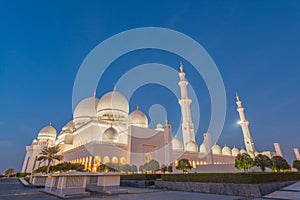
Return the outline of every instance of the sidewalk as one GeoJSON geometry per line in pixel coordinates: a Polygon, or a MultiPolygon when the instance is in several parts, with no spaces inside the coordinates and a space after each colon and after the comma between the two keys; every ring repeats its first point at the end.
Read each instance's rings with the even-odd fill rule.
{"type": "MultiPolygon", "coordinates": [[[[200,200],[198,199],[205,200],[266,200],[276,200],[280,199],[295,200],[300,200],[300,181],[289,186],[285,187],[280,190],[274,192],[261,198],[256,198],[222,195],[202,193],[175,191],[162,190],[158,189],[144,188],[120,187],[128,190],[128,194],[111,195],[111,196],[98,193],[94,193],[89,197],[79,199],[81,200],[141,200],[151,200],[155,199],[159,200],[162,199],[166,200],[170,199],[175,200],[200,200]]],[[[59,200],[59,198],[46,194],[42,192],[43,188],[38,188],[24,187],[18,179],[0,179],[0,200],[59,200]]]]}
{"type": "MultiPolygon", "coordinates": [[[[129,200],[151,200],[156,199],[158,200],[162,199],[169,200],[167,199],[178,200],[187,200],[185,199],[194,200],[214,200],[218,199],[223,200],[234,200],[243,199],[243,197],[232,196],[209,194],[188,192],[174,191],[168,191],[156,189],[142,188],[136,188],[126,187],[128,194],[112,195],[111,196],[98,193],[93,193],[90,197],[84,198],[79,199],[82,200],[129,200]]],[[[59,198],[46,194],[42,192],[43,188],[38,188],[24,187],[18,179],[2,179],[0,182],[0,200],[53,200],[59,200],[59,198]]]]}
{"type": "Polygon", "coordinates": [[[264,197],[269,198],[278,199],[295,200],[300,200],[300,182],[297,182],[289,186],[283,188],[279,190],[269,194],[264,197]]]}

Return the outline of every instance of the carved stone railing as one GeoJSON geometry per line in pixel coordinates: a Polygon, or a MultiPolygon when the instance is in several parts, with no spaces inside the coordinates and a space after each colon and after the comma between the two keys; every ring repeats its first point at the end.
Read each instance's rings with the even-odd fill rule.
{"type": "Polygon", "coordinates": [[[68,173],[61,173],[51,174],[46,177],[44,192],[52,194],[62,198],[88,196],[91,194],[88,192],[85,190],[111,194],[116,193],[127,193],[127,190],[119,190],[120,182],[120,173],[98,173],[76,172],[70,172],[68,173]]]}
{"type": "Polygon", "coordinates": [[[44,187],[46,182],[47,176],[49,175],[41,174],[35,174],[31,176],[29,180],[29,181],[32,186],[39,187],[44,187]]]}
{"type": "Polygon", "coordinates": [[[121,193],[125,192],[119,189],[120,185],[120,173],[110,172],[107,173],[91,173],[88,175],[87,182],[87,190],[92,191],[102,192],[107,193],[121,193]]]}
{"type": "Polygon", "coordinates": [[[44,192],[52,194],[58,196],[62,198],[66,198],[75,196],[76,197],[84,196],[88,196],[91,194],[88,192],[86,192],[86,187],[87,173],[77,172],[72,172],[70,173],[66,173],[52,174],[48,176],[46,182],[44,190],[44,192]]]}

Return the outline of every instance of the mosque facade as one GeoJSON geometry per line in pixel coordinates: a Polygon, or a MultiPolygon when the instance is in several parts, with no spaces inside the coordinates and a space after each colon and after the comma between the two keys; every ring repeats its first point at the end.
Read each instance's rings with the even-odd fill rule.
{"type": "MultiPolygon", "coordinates": [[[[59,145],[61,154],[63,155],[63,162],[80,163],[84,165],[86,170],[95,171],[101,163],[114,163],[136,165],[137,167],[151,160],[157,160],[160,164],[171,165],[176,165],[178,160],[182,158],[188,158],[195,169],[199,166],[204,165],[215,165],[234,164],[235,157],[241,153],[247,153],[253,156],[259,153],[255,149],[254,144],[249,127],[249,122],[246,118],[242,104],[238,94],[236,97],[237,108],[240,118],[239,124],[242,129],[246,149],[231,148],[225,145],[222,149],[218,144],[211,145],[210,133],[203,133],[203,143],[198,147],[195,138],[195,134],[190,105],[193,101],[189,98],[187,87],[188,83],[182,64],[180,64],[179,80],[178,84],[180,88],[180,96],[179,103],[181,108],[182,120],[182,141],[176,137],[172,137],[172,126],[166,120],[165,124],[158,123],[156,128],[148,128],[148,117],[138,108],[130,113],[127,99],[114,88],[114,90],[105,94],[99,99],[94,95],[81,101],[76,107],[73,113],[73,119],[65,124],[58,135],[56,129],[50,124],[40,130],[37,138],[33,140],[31,145],[26,147],[26,153],[22,168],[22,172],[31,172],[40,167],[46,164],[36,160],[43,148],[59,145]]],[[[275,148],[277,152],[260,152],[271,157],[281,152],[279,144],[275,148]]]]}

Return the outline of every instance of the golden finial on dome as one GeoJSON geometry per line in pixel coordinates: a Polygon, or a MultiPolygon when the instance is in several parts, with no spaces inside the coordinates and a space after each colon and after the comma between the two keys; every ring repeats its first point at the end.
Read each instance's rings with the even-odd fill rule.
{"type": "Polygon", "coordinates": [[[114,87],[113,91],[116,91],[116,84],[114,84],[114,87]]]}
{"type": "Polygon", "coordinates": [[[49,126],[52,126],[52,122],[51,123],[50,121],[49,126]]]}
{"type": "Polygon", "coordinates": [[[180,71],[183,72],[183,65],[181,60],[180,63],[180,71]]]}
{"type": "Polygon", "coordinates": [[[139,110],[139,106],[137,104],[136,109],[137,110],[139,110]]]}
{"type": "Polygon", "coordinates": [[[93,97],[96,97],[96,88],[94,91],[93,97]]]}

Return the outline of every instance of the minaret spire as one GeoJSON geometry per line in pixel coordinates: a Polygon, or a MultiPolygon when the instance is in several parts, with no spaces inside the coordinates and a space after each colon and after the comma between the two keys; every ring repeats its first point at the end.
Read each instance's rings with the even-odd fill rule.
{"type": "Polygon", "coordinates": [[[183,68],[182,61],[180,61],[180,72],[183,72],[183,68]]]}
{"type": "Polygon", "coordinates": [[[180,63],[180,69],[179,76],[180,80],[178,84],[180,88],[181,98],[179,99],[179,103],[181,107],[182,121],[182,132],[184,145],[184,149],[187,151],[194,151],[194,149],[188,149],[189,145],[189,143],[195,143],[195,139],[194,126],[192,121],[191,114],[190,105],[192,101],[188,96],[188,92],[187,88],[188,82],[185,78],[185,73],[183,70],[183,66],[181,61],[180,63]]]}
{"type": "Polygon", "coordinates": [[[238,107],[237,110],[239,114],[240,118],[239,125],[241,126],[244,138],[244,141],[247,152],[251,155],[251,154],[254,155],[255,151],[254,143],[250,132],[249,125],[249,121],[246,119],[243,106],[242,107],[242,103],[237,93],[236,98],[237,99],[236,103],[238,107]]]}
{"type": "Polygon", "coordinates": [[[237,91],[236,94],[236,100],[239,101],[239,96],[237,91]]]}

